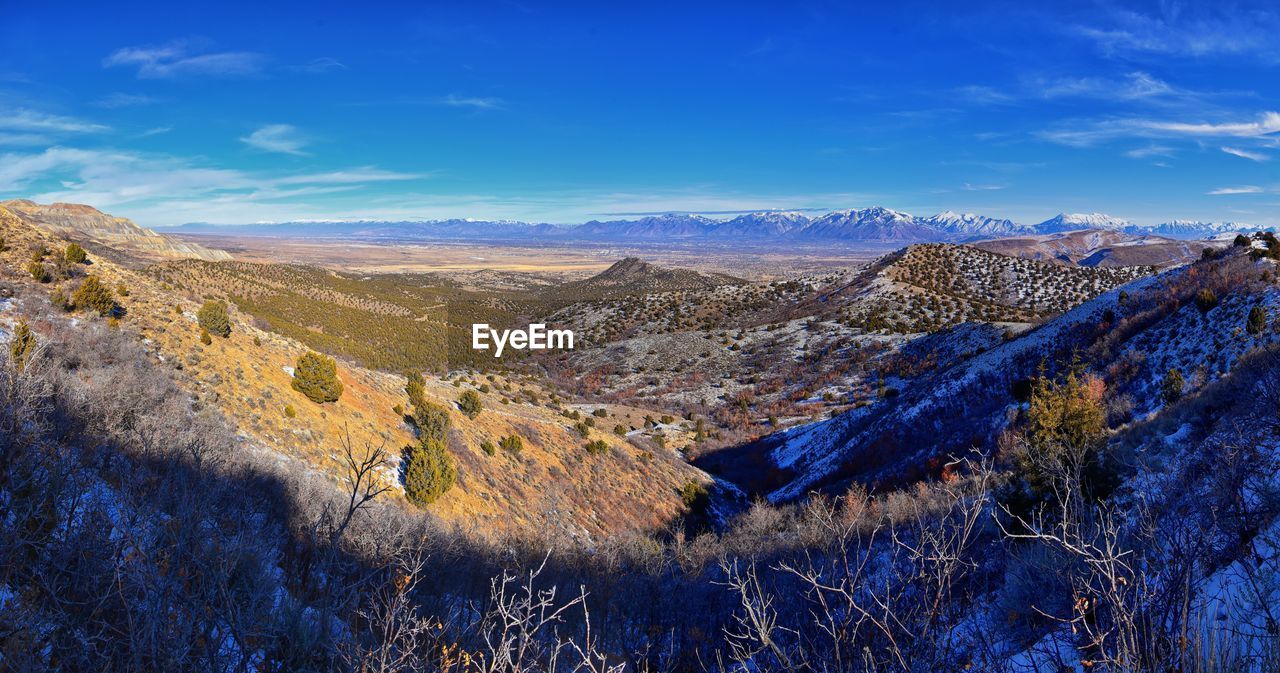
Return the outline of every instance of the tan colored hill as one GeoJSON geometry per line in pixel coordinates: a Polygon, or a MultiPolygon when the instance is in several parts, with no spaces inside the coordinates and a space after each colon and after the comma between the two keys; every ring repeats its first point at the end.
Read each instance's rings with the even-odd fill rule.
{"type": "Polygon", "coordinates": [[[1168,267],[1199,260],[1206,248],[1220,247],[1204,241],[1177,240],[1153,235],[1136,235],[1110,230],[1084,230],[1043,235],[996,239],[970,244],[974,247],[1004,255],[1034,260],[1089,267],[1145,266],[1168,267]]]}
{"type": "MultiPolygon", "coordinates": [[[[581,407],[578,414],[603,408],[604,417],[589,416],[597,425],[584,439],[567,413],[575,408],[533,379],[459,374],[449,378],[427,375],[426,397],[449,410],[453,427],[448,445],[458,465],[458,484],[429,508],[430,513],[457,525],[491,533],[535,530],[593,540],[610,533],[658,528],[685,513],[679,490],[687,481],[707,482],[709,477],[684,462],[674,450],[614,434],[613,427],[621,424],[626,431],[643,428],[646,409],[616,405],[581,407]],[[484,410],[473,421],[456,410],[455,401],[468,388],[480,392],[484,410]],[[523,451],[486,453],[481,445],[514,434],[523,438],[523,451]],[[584,449],[587,439],[604,441],[610,448],[605,455],[591,455],[584,449]]],[[[413,431],[394,407],[408,404],[402,376],[368,370],[346,360],[338,365],[345,391],[336,403],[316,405],[292,389],[290,370],[307,345],[254,324],[252,317],[231,305],[232,334],[203,346],[195,314],[205,297],[197,288],[183,289],[165,280],[91,253],[92,265],[74,267],[70,278],[38,284],[26,270],[35,244],[58,250],[68,243],[6,210],[0,210],[0,233],[8,248],[0,253],[0,278],[52,295],[69,294],[91,273],[118,292],[117,300],[125,312],[118,327],[137,335],[157,361],[171,368],[175,379],[191,393],[197,405],[213,405],[235,424],[245,441],[278,453],[282,463],[339,478],[340,438],[348,432],[354,446],[385,446],[393,457],[382,477],[399,488],[396,464],[401,448],[414,441],[413,431]]],[[[672,447],[688,441],[685,429],[671,427],[672,447]]],[[[102,320],[95,315],[80,313],[79,320],[102,320]]]]}
{"type": "Polygon", "coordinates": [[[178,240],[139,226],[127,219],[108,215],[90,206],[77,204],[57,203],[42,205],[28,199],[0,201],[0,210],[4,210],[24,221],[52,235],[81,243],[92,251],[95,243],[104,247],[98,252],[116,257],[121,261],[150,261],[175,258],[196,258],[208,260],[230,260],[232,255],[224,251],[213,249],[194,243],[178,240]]]}
{"type": "Polygon", "coordinates": [[[548,291],[561,300],[570,299],[574,300],[605,299],[640,293],[703,290],[726,285],[743,285],[746,281],[726,274],[701,272],[685,269],[676,269],[657,266],[634,257],[627,257],[598,274],[584,280],[567,283],[553,288],[548,291]]]}

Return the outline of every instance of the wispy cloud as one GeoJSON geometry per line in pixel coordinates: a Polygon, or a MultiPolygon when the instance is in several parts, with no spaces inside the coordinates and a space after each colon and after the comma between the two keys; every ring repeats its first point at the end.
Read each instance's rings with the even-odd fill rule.
{"type": "Polygon", "coordinates": [[[504,108],[505,103],[502,99],[490,97],[461,96],[455,94],[451,94],[440,99],[440,103],[446,106],[455,107],[461,107],[482,110],[489,110],[504,108]]]}
{"type": "Polygon", "coordinates": [[[1175,153],[1174,149],[1170,147],[1157,145],[1152,145],[1144,147],[1132,149],[1124,152],[1124,156],[1136,159],[1142,159],[1156,157],[1172,157],[1175,153]]]}
{"type": "Polygon", "coordinates": [[[1270,159],[1269,155],[1263,153],[1250,151],[1237,148],[1224,146],[1220,148],[1222,152],[1256,162],[1264,162],[1270,159]]]}
{"type": "Polygon", "coordinates": [[[1130,73],[1118,79],[1095,77],[1063,78],[1037,81],[1030,89],[1038,96],[1049,99],[1060,98],[1082,98],[1131,101],[1141,100],[1174,95],[1185,96],[1193,93],[1178,89],[1166,82],[1141,71],[1130,73]]]}
{"type": "Polygon", "coordinates": [[[242,142],[252,147],[263,151],[301,156],[307,154],[302,150],[309,142],[302,137],[294,126],[287,124],[273,124],[259,128],[247,136],[240,138],[242,142]]]}
{"type": "Polygon", "coordinates": [[[338,70],[348,70],[347,66],[335,58],[329,57],[318,57],[304,64],[289,66],[285,69],[294,72],[312,74],[318,74],[338,70]]]}
{"type": "Polygon", "coordinates": [[[1275,61],[1280,55],[1280,15],[1268,8],[1247,9],[1232,3],[1204,3],[1200,4],[1156,3],[1150,13],[1114,6],[1106,8],[1095,20],[1071,27],[1071,32],[1092,42],[1104,55],[1116,57],[1171,56],[1203,57],[1210,56],[1250,56],[1265,61],[1275,61]]]}
{"type": "Polygon", "coordinates": [[[106,96],[94,102],[95,106],[112,109],[148,105],[158,102],[158,99],[148,95],[116,92],[106,96]]]}
{"type": "Polygon", "coordinates": [[[50,136],[33,133],[12,133],[0,132],[0,146],[35,146],[52,144],[53,140],[50,136]]]}
{"type": "Polygon", "coordinates": [[[275,180],[276,184],[288,185],[297,184],[354,184],[411,180],[429,177],[429,173],[407,173],[383,170],[368,166],[353,169],[319,173],[314,173],[283,177],[275,180]]]}
{"type": "Polygon", "coordinates": [[[111,130],[107,126],[86,121],[73,117],[50,114],[27,109],[6,110],[0,109],[0,131],[38,132],[49,133],[96,133],[111,130]]]}
{"type": "Polygon", "coordinates": [[[1280,132],[1280,112],[1268,111],[1262,113],[1255,120],[1214,122],[1189,122],[1131,118],[1108,118],[1089,120],[1058,128],[1038,131],[1033,134],[1043,140],[1076,147],[1087,147],[1106,141],[1122,138],[1248,138],[1262,139],[1280,132]]]}
{"type": "Polygon", "coordinates": [[[954,94],[960,99],[975,105],[1002,105],[1014,103],[1021,97],[1008,91],[985,85],[965,85],[954,90],[954,94]]]}
{"type": "Polygon", "coordinates": [[[1006,189],[1009,185],[1001,184],[981,184],[969,183],[965,182],[962,188],[966,191],[994,191],[1006,189]]]}
{"type": "Polygon", "coordinates": [[[1209,195],[1229,195],[1252,194],[1257,194],[1265,191],[1260,187],[1249,185],[1243,186],[1217,188],[1206,193],[1209,195]]]}
{"type": "Polygon", "coordinates": [[[248,77],[260,75],[267,58],[259,53],[240,51],[212,51],[202,48],[208,44],[204,41],[184,40],[157,46],[138,46],[119,49],[104,59],[102,63],[104,68],[121,66],[137,68],[137,78],[142,79],[166,79],[193,76],[226,77],[248,77]]]}
{"type": "Polygon", "coordinates": [[[1241,122],[1211,123],[1189,123],[1144,121],[1139,123],[1149,129],[1181,135],[1213,137],[1256,137],[1280,132],[1280,112],[1269,111],[1261,114],[1256,120],[1241,122]]]}
{"type": "Polygon", "coordinates": [[[149,225],[199,220],[248,221],[286,212],[314,212],[323,207],[310,199],[322,194],[357,193],[368,185],[392,181],[410,181],[425,178],[424,174],[399,173],[368,166],[325,172],[272,174],[211,166],[204,161],[158,154],[111,150],[92,150],[56,147],[33,153],[0,154],[0,193],[10,193],[45,201],[85,202],[103,208],[119,208],[121,215],[135,217],[149,225]]]}

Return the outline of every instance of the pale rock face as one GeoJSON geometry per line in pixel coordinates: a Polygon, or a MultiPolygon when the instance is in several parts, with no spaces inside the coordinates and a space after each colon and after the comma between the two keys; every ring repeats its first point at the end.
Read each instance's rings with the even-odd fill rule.
{"type": "Polygon", "coordinates": [[[37,227],[60,237],[92,241],[146,255],[169,258],[192,257],[210,261],[230,260],[232,256],[227,252],[177,240],[139,226],[127,219],[108,215],[86,205],[59,203],[43,205],[27,200],[0,201],[0,208],[37,227]]]}

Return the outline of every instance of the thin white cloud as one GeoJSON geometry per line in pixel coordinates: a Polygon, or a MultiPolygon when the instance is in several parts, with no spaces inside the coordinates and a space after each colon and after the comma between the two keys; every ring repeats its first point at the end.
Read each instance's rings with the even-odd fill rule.
{"type": "Polygon", "coordinates": [[[1280,132],[1280,112],[1269,111],[1263,113],[1255,121],[1216,123],[1190,123],[1145,121],[1140,124],[1153,130],[1181,135],[1215,137],[1252,137],[1263,136],[1280,132]]]}
{"type": "Polygon", "coordinates": [[[1237,148],[1224,146],[1220,148],[1222,152],[1256,162],[1264,162],[1270,159],[1269,155],[1263,153],[1250,151],[1237,148]]]}
{"type": "MultiPolygon", "coordinates": [[[[317,173],[274,174],[212,167],[193,160],[164,155],[114,150],[88,150],[54,146],[41,152],[0,154],[0,194],[29,197],[41,202],[58,201],[86,203],[134,218],[148,226],[179,223],[185,221],[252,221],[291,212],[316,214],[328,206],[316,197],[349,193],[354,204],[368,203],[367,189],[380,182],[417,180],[428,176],[395,172],[368,166],[317,173]]],[[[349,212],[357,212],[362,206],[349,206],[349,212]]]]}
{"type": "Polygon", "coordinates": [[[158,99],[151,96],[140,94],[132,94],[117,92],[104,97],[94,102],[95,106],[111,109],[148,105],[158,102],[158,99]]]}
{"type": "Polygon", "coordinates": [[[72,117],[49,114],[27,109],[17,109],[15,110],[0,110],[0,131],[34,132],[41,133],[91,133],[104,132],[110,130],[107,126],[86,121],[72,117]]]}
{"type": "Polygon", "coordinates": [[[498,98],[486,97],[474,97],[460,96],[455,94],[451,94],[441,99],[441,104],[452,107],[463,107],[475,109],[487,110],[498,109],[504,107],[504,101],[498,98]]]}
{"type": "Polygon", "coordinates": [[[1127,157],[1137,159],[1142,159],[1156,157],[1172,157],[1175,153],[1174,149],[1170,147],[1155,145],[1145,147],[1132,149],[1123,153],[1127,157]]]}
{"type": "Polygon", "coordinates": [[[962,188],[967,191],[994,191],[1006,189],[1008,185],[1000,184],[981,184],[969,183],[965,182],[962,188]]]}
{"type": "Polygon", "coordinates": [[[0,146],[31,146],[48,145],[53,143],[53,139],[49,136],[35,133],[12,133],[0,132],[0,146]]]}
{"type": "Polygon", "coordinates": [[[1276,38],[1280,27],[1280,17],[1274,10],[1259,8],[1247,10],[1232,3],[1194,3],[1187,5],[1154,5],[1160,8],[1157,12],[1147,13],[1119,6],[1104,6],[1103,14],[1089,25],[1078,25],[1071,28],[1071,32],[1094,43],[1103,54],[1114,57],[1173,56],[1199,57],[1214,56],[1250,56],[1273,63],[1280,54],[1280,41],[1276,38]]]}
{"type": "Polygon", "coordinates": [[[1035,136],[1048,141],[1075,147],[1087,147],[1106,141],[1124,138],[1251,138],[1260,142],[1268,140],[1272,134],[1280,133],[1280,112],[1268,111],[1259,115],[1256,119],[1247,121],[1205,122],[1188,122],[1131,118],[1108,118],[1089,120],[1075,125],[1035,132],[1035,136]]]}
{"type": "Polygon", "coordinates": [[[299,65],[289,66],[286,69],[293,72],[312,74],[318,74],[338,70],[344,70],[348,69],[346,65],[334,58],[330,57],[318,57],[304,64],[299,65]]]}
{"type": "Polygon", "coordinates": [[[1040,80],[1029,85],[1030,90],[1040,97],[1049,99],[1070,97],[1130,101],[1174,95],[1187,95],[1193,93],[1176,89],[1171,85],[1144,72],[1139,71],[1127,74],[1123,79],[1111,79],[1094,77],[1072,78],[1063,78],[1052,80],[1040,80]]]}
{"type": "Polygon", "coordinates": [[[250,146],[263,151],[301,156],[307,154],[302,150],[308,143],[298,132],[294,126],[287,124],[273,124],[259,128],[247,136],[240,138],[241,141],[250,146]]]}
{"type": "Polygon", "coordinates": [[[156,127],[148,129],[136,135],[141,138],[165,134],[172,130],[172,126],[164,126],[162,127],[156,127]]]}
{"type": "Polygon", "coordinates": [[[1020,97],[1007,91],[984,85],[966,85],[955,89],[954,94],[961,99],[976,105],[1004,105],[1013,103],[1018,101],[1020,97]]]}
{"type": "Polygon", "coordinates": [[[351,184],[410,180],[428,177],[429,174],[419,173],[405,173],[383,170],[369,166],[354,169],[283,177],[275,180],[275,184],[289,185],[294,184],[351,184]]]}
{"type": "Polygon", "coordinates": [[[262,54],[241,51],[209,52],[200,49],[202,43],[190,41],[176,41],[165,45],[128,47],[117,50],[102,61],[103,68],[123,66],[137,68],[137,78],[142,79],[166,79],[193,76],[228,77],[249,77],[259,75],[267,59],[262,54]]]}
{"type": "Polygon", "coordinates": [[[1261,193],[1265,190],[1258,186],[1246,185],[1247,186],[1229,187],[1220,188],[1207,192],[1208,195],[1230,195],[1253,194],[1261,193]]]}

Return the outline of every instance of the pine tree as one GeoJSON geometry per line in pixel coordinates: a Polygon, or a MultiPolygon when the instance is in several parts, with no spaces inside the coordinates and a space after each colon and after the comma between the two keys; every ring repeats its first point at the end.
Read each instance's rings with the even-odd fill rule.
{"type": "Polygon", "coordinates": [[[456,484],[457,470],[454,460],[445,447],[444,443],[430,438],[425,438],[417,444],[405,448],[405,466],[404,487],[406,498],[420,506],[430,505],[456,484]]]}
{"type": "Polygon", "coordinates": [[[295,370],[291,386],[316,404],[337,401],[343,392],[343,385],[337,375],[336,363],[333,358],[314,352],[308,352],[299,357],[295,365],[295,370]]]}
{"type": "Polygon", "coordinates": [[[200,341],[202,344],[207,346],[213,344],[212,338],[208,330],[202,328],[200,334],[200,341]]]}
{"type": "Polygon", "coordinates": [[[222,301],[209,300],[204,303],[197,313],[198,325],[212,333],[227,339],[232,331],[226,303],[222,301]]]}
{"type": "Polygon", "coordinates": [[[10,359],[20,372],[22,371],[36,346],[36,340],[25,318],[17,324],[10,341],[10,359]]]}

